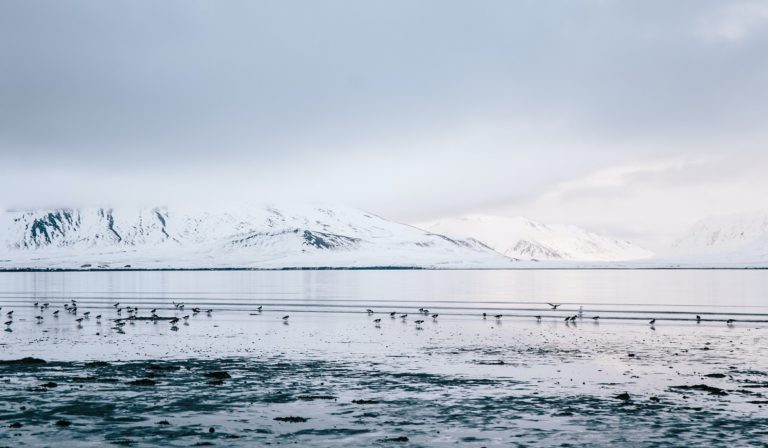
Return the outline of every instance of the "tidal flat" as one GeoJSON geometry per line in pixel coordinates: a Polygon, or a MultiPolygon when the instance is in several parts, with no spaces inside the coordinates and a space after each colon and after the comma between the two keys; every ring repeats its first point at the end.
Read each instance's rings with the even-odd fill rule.
{"type": "MultiPolygon", "coordinates": [[[[398,299],[373,301],[364,290],[358,299],[340,289],[332,298],[280,281],[262,296],[224,294],[192,283],[185,289],[142,282],[143,287],[94,283],[61,286],[47,279],[48,289],[7,284],[0,311],[9,323],[0,338],[0,446],[255,446],[278,445],[319,446],[693,446],[765,446],[768,442],[768,325],[762,321],[760,303],[722,309],[716,304],[698,307],[704,318],[698,324],[688,309],[670,306],[638,309],[638,304],[591,304],[582,297],[553,311],[539,296],[525,303],[467,299],[437,292],[414,291],[425,299],[384,291],[398,299]],[[737,319],[729,326],[723,320],[732,314],[737,319]],[[578,318],[567,324],[563,318],[574,315],[578,318]]],[[[315,278],[311,283],[323,291],[335,289],[315,278]]]]}

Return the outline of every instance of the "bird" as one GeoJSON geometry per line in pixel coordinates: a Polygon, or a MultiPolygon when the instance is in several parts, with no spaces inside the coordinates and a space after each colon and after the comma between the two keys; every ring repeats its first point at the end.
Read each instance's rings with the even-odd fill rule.
{"type": "Polygon", "coordinates": [[[503,317],[502,314],[498,314],[494,316],[495,318],[495,319],[499,320],[503,317]]]}
{"type": "Polygon", "coordinates": [[[578,316],[579,315],[573,315],[572,317],[571,315],[571,319],[570,317],[571,322],[575,322],[578,316]]]}
{"type": "Polygon", "coordinates": [[[81,324],[83,320],[82,316],[81,318],[77,318],[76,321],[79,324],[77,325],[81,325],[81,324]]]}
{"type": "Polygon", "coordinates": [[[593,321],[597,322],[600,318],[599,314],[598,316],[593,316],[592,319],[593,321]]]}
{"type": "Polygon", "coordinates": [[[570,316],[566,316],[564,319],[564,322],[568,323],[570,320],[570,316]]]}
{"type": "Polygon", "coordinates": [[[726,324],[730,326],[731,324],[732,326],[735,321],[733,320],[735,319],[728,319],[727,321],[726,319],[726,324]]]}
{"type": "Polygon", "coordinates": [[[13,315],[14,311],[12,310],[6,313],[6,315],[10,317],[13,315]]]}
{"type": "Polygon", "coordinates": [[[396,314],[396,312],[392,311],[394,312],[390,312],[390,316],[391,318],[395,318],[396,314]]]}
{"type": "Polygon", "coordinates": [[[43,320],[43,316],[41,315],[36,316],[35,317],[39,323],[40,322],[43,320]]]}
{"type": "Polygon", "coordinates": [[[558,304],[548,303],[548,306],[549,304],[552,310],[557,310],[558,307],[562,305],[560,304],[558,304]]]}
{"type": "Polygon", "coordinates": [[[157,309],[155,308],[154,308],[149,312],[152,314],[156,314],[157,309]]]}
{"type": "Polygon", "coordinates": [[[179,327],[178,329],[178,326],[174,325],[172,325],[170,329],[173,331],[178,331],[179,327]]]}
{"type": "Polygon", "coordinates": [[[434,315],[433,313],[431,317],[434,319],[438,319],[436,318],[440,315],[436,313],[434,315]]]}
{"type": "Polygon", "coordinates": [[[484,312],[482,315],[484,320],[485,318],[486,320],[487,315],[488,314],[484,312]]]}
{"type": "MultiPolygon", "coordinates": [[[[209,315],[210,316],[213,310],[214,309],[207,309],[206,311],[207,315],[209,315]]],[[[178,309],[183,310],[183,305],[178,309]]]]}
{"type": "Polygon", "coordinates": [[[95,316],[95,317],[97,321],[97,322],[101,320],[102,315],[100,314],[98,315],[95,316]]]}
{"type": "Polygon", "coordinates": [[[533,317],[535,317],[537,321],[541,321],[541,316],[537,316],[539,315],[535,316],[533,317]]]}
{"type": "Polygon", "coordinates": [[[89,318],[90,314],[90,311],[86,311],[88,312],[84,312],[83,315],[85,318],[89,318]]]}
{"type": "Polygon", "coordinates": [[[425,321],[423,320],[416,320],[414,321],[416,325],[419,325],[423,323],[425,321]]]}
{"type": "Polygon", "coordinates": [[[13,324],[13,320],[9,320],[5,322],[4,325],[9,326],[13,324]]]}
{"type": "Polygon", "coordinates": [[[288,320],[290,316],[288,315],[286,315],[282,317],[283,322],[284,321],[287,321],[288,320]]]}
{"type": "Polygon", "coordinates": [[[257,310],[258,312],[262,312],[262,306],[258,306],[257,310]]]}
{"type": "Polygon", "coordinates": [[[61,310],[55,310],[52,314],[55,316],[53,317],[58,317],[58,315],[60,311],[61,310]]]}
{"type": "Polygon", "coordinates": [[[378,325],[379,323],[380,325],[381,319],[379,318],[375,319],[374,318],[374,323],[378,325]]]}
{"type": "Polygon", "coordinates": [[[399,316],[403,319],[406,319],[408,315],[407,314],[403,314],[399,316]]]}
{"type": "Polygon", "coordinates": [[[189,315],[185,315],[184,317],[183,315],[183,318],[185,321],[189,319],[190,316],[189,315]]]}
{"type": "Polygon", "coordinates": [[[32,306],[37,307],[38,306],[38,302],[34,302],[34,305],[32,306]]]}
{"type": "Polygon", "coordinates": [[[114,309],[115,308],[118,308],[120,304],[121,303],[117,302],[113,304],[114,309]]]}
{"type": "Polygon", "coordinates": [[[700,315],[696,315],[696,319],[697,323],[700,323],[701,322],[701,318],[700,315]]]}
{"type": "Polygon", "coordinates": [[[366,311],[368,315],[370,315],[374,314],[374,311],[371,309],[367,309],[366,311]]]}
{"type": "Polygon", "coordinates": [[[656,321],[656,319],[654,318],[650,320],[649,323],[650,325],[654,325],[656,321]]]}
{"type": "Polygon", "coordinates": [[[169,321],[170,324],[174,325],[179,322],[179,318],[174,318],[169,321]]]}

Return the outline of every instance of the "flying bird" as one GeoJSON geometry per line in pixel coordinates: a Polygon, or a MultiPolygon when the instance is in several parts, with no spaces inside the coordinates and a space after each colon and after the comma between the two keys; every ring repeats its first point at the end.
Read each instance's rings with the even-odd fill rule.
{"type": "Polygon", "coordinates": [[[558,310],[556,309],[562,305],[560,304],[558,304],[548,303],[552,310],[558,310]]]}

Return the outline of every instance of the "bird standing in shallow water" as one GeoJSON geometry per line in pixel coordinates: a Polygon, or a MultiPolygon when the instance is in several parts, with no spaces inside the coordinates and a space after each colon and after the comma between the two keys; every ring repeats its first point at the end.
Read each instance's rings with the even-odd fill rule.
{"type": "Polygon", "coordinates": [[[649,324],[653,326],[655,324],[656,320],[655,318],[654,318],[650,320],[649,323],[649,324]]]}
{"type": "Polygon", "coordinates": [[[726,322],[727,325],[729,326],[733,325],[734,321],[735,323],[734,319],[728,319],[726,322]]]}
{"type": "Polygon", "coordinates": [[[290,316],[288,315],[286,315],[282,317],[282,320],[286,321],[288,320],[290,316]]]}
{"type": "Polygon", "coordinates": [[[700,315],[696,315],[696,319],[697,323],[700,323],[701,322],[701,318],[700,315]]]}
{"type": "Polygon", "coordinates": [[[503,316],[502,314],[498,314],[494,316],[496,320],[500,320],[503,316]]]}
{"type": "Polygon", "coordinates": [[[594,316],[592,317],[593,321],[597,322],[600,318],[600,316],[594,316]]]}

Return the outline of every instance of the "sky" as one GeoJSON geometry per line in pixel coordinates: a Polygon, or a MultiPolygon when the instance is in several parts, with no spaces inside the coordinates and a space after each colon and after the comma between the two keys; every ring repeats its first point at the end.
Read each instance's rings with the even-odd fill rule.
{"type": "Polygon", "coordinates": [[[121,204],[209,204],[233,201],[337,203],[359,207],[402,222],[417,223],[475,213],[523,216],[546,222],[574,224],[654,248],[663,247],[698,220],[710,215],[768,209],[768,3],[763,1],[663,0],[475,1],[427,0],[351,1],[198,1],[6,0],[0,3],[0,209],[121,204]]]}

